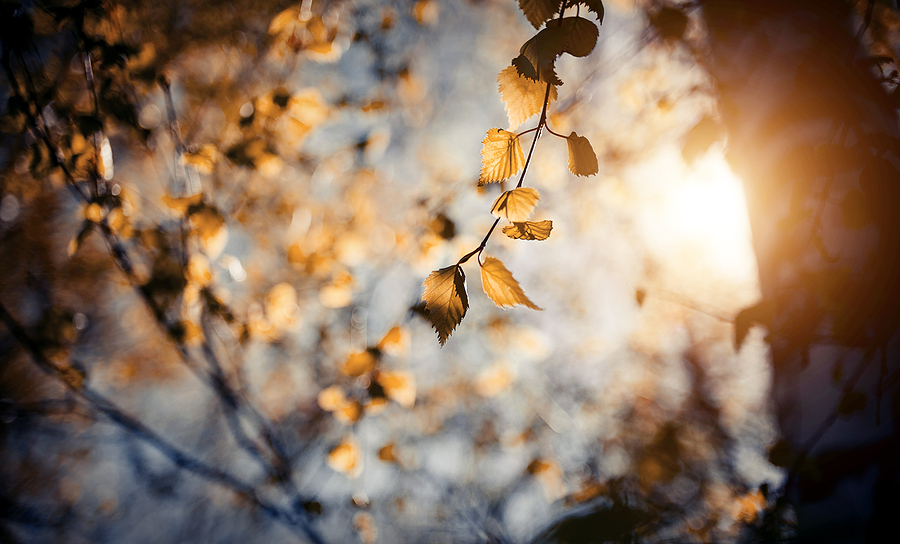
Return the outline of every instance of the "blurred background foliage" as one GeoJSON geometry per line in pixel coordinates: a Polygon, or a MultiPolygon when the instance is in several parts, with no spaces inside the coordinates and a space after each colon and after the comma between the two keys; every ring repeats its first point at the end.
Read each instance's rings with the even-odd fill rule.
{"type": "Polygon", "coordinates": [[[442,349],[421,313],[422,279],[477,245],[489,225],[498,186],[476,187],[484,132],[508,125],[496,79],[534,31],[516,3],[506,0],[104,1],[3,1],[0,16],[3,64],[0,231],[1,398],[0,537],[9,542],[529,542],[736,541],[790,536],[791,512],[767,515],[786,474],[769,397],[770,367],[762,329],[746,327],[736,351],[732,318],[761,299],[743,190],[725,158],[717,89],[696,55],[707,39],[695,13],[648,2],[609,0],[597,47],[587,59],[561,58],[556,66],[564,81],[549,116],[551,128],[588,135],[599,158],[599,175],[583,179],[567,172],[565,145],[548,137],[539,143],[529,179],[544,197],[537,213],[554,221],[553,237],[540,244],[499,239],[490,243],[543,312],[500,310],[473,289],[469,316],[442,349]]]}

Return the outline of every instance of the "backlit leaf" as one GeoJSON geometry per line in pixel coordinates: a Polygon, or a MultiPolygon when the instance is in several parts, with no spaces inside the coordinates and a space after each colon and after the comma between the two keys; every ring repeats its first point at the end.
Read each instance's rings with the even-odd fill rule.
{"type": "Polygon", "coordinates": [[[581,176],[589,176],[598,173],[598,161],[589,141],[584,137],[578,135],[574,131],[567,137],[568,155],[568,164],[570,171],[574,174],[581,176]]]}
{"type": "Polygon", "coordinates": [[[549,20],[559,11],[560,5],[562,0],[519,0],[519,6],[531,24],[537,29],[541,27],[543,23],[549,20]]]}
{"type": "Polygon", "coordinates": [[[425,303],[425,307],[428,319],[437,332],[442,347],[457,325],[461,322],[468,308],[468,301],[465,286],[465,275],[461,266],[457,264],[434,272],[424,282],[425,291],[422,299],[425,303]]]}
{"type": "Polygon", "coordinates": [[[492,257],[485,257],[484,262],[481,266],[482,280],[484,291],[496,305],[502,308],[520,304],[536,310],[541,310],[525,294],[519,284],[515,279],[510,271],[506,269],[502,262],[492,257]]]}
{"type": "Polygon", "coordinates": [[[519,74],[527,78],[557,85],[563,85],[556,74],[554,65],[556,58],[563,53],[568,53],[577,57],[588,56],[596,44],[599,31],[596,25],[589,20],[579,17],[568,17],[560,20],[559,24],[555,23],[542,30],[523,45],[518,56],[512,62],[519,74]]]}
{"type": "MultiPolygon", "coordinates": [[[[542,110],[546,89],[546,85],[520,75],[514,66],[509,66],[498,74],[499,90],[502,99],[505,104],[510,124],[510,129],[515,129],[529,118],[538,113],[542,110]]],[[[549,99],[550,103],[557,99],[557,88],[551,85],[549,99]]]]}
{"type": "Polygon", "coordinates": [[[505,180],[520,170],[524,163],[524,155],[515,133],[500,129],[490,129],[483,141],[482,158],[482,168],[479,180],[479,186],[492,182],[497,182],[505,180]]]}
{"type": "Polygon", "coordinates": [[[494,216],[504,218],[514,223],[527,221],[537,203],[540,198],[538,191],[532,188],[523,187],[510,190],[503,193],[496,199],[492,207],[491,212],[494,216]]]}
{"type": "Polygon", "coordinates": [[[602,24],[604,17],[605,12],[602,0],[579,0],[578,4],[579,3],[585,5],[590,11],[594,12],[599,22],[602,24]]]}
{"type": "Polygon", "coordinates": [[[549,237],[552,229],[552,221],[547,220],[536,222],[517,222],[503,228],[502,232],[512,239],[533,240],[544,240],[549,237]]]}

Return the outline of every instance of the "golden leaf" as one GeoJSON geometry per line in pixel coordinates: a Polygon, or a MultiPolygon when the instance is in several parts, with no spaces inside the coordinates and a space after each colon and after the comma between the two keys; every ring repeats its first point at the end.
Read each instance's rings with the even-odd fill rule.
{"type": "Polygon", "coordinates": [[[489,130],[483,141],[482,158],[482,168],[478,184],[483,185],[487,183],[503,181],[516,173],[521,169],[524,162],[524,156],[516,133],[494,128],[489,130]]]}
{"type": "Polygon", "coordinates": [[[552,221],[548,220],[544,220],[539,222],[516,222],[509,226],[503,227],[502,232],[512,239],[533,240],[544,240],[549,237],[552,229],[552,221]]]}
{"type": "Polygon", "coordinates": [[[415,403],[416,393],[416,386],[415,381],[412,375],[406,372],[396,372],[380,371],[376,377],[376,381],[381,385],[384,390],[387,397],[396,402],[405,408],[409,409],[413,407],[415,403]]]}
{"type": "Polygon", "coordinates": [[[574,131],[567,137],[568,155],[568,164],[570,171],[574,174],[581,176],[589,176],[598,173],[598,161],[590,143],[586,138],[578,135],[574,131]]]}
{"type": "Polygon", "coordinates": [[[425,290],[422,299],[425,303],[427,316],[437,333],[442,347],[457,325],[461,322],[468,308],[468,301],[465,286],[465,275],[461,266],[457,264],[431,273],[424,283],[425,290]]]}
{"type": "Polygon", "coordinates": [[[555,59],[564,52],[577,57],[588,56],[596,44],[599,31],[596,25],[589,20],[579,17],[567,17],[560,20],[560,24],[554,24],[543,29],[521,47],[519,56],[512,61],[519,74],[530,79],[558,85],[562,84],[555,72],[555,59]]]}
{"type": "Polygon", "coordinates": [[[497,217],[501,217],[513,222],[523,222],[527,220],[540,197],[538,191],[532,188],[523,187],[510,190],[503,193],[496,199],[490,212],[497,217]]]}
{"type": "Polygon", "coordinates": [[[484,262],[481,266],[482,283],[485,292],[498,307],[511,307],[517,304],[524,305],[535,310],[541,310],[524,293],[522,289],[509,270],[507,270],[501,261],[492,257],[485,257],[484,262]]]}
{"type": "MultiPolygon", "coordinates": [[[[502,99],[505,104],[510,124],[510,129],[515,129],[529,118],[542,110],[546,89],[545,85],[520,75],[514,66],[509,66],[498,74],[499,90],[502,99]]],[[[550,89],[549,102],[557,100],[557,88],[551,85],[550,89]]]]}
{"type": "Polygon", "coordinates": [[[347,437],[329,453],[327,460],[328,465],[333,469],[346,475],[351,478],[355,478],[361,473],[360,450],[356,441],[351,437],[347,437]]]}
{"type": "Polygon", "coordinates": [[[531,24],[537,29],[541,27],[543,23],[549,20],[559,11],[560,5],[562,0],[519,0],[519,6],[531,24]]]}

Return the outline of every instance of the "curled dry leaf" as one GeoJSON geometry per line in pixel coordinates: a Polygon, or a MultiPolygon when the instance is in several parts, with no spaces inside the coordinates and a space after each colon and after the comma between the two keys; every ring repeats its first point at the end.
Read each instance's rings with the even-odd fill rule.
{"type": "Polygon", "coordinates": [[[483,141],[482,158],[482,168],[478,184],[481,186],[487,183],[503,181],[518,172],[524,163],[524,156],[517,135],[512,132],[496,128],[488,131],[483,141]]]}
{"type": "Polygon", "coordinates": [[[511,225],[502,228],[502,232],[510,238],[514,239],[531,240],[544,240],[549,237],[552,229],[552,221],[548,220],[536,222],[527,221],[525,222],[515,222],[511,225]]]}
{"type": "Polygon", "coordinates": [[[578,135],[574,131],[566,138],[568,149],[568,165],[571,172],[576,175],[581,176],[590,176],[598,173],[598,161],[590,143],[586,138],[578,135]]]}
{"type": "MultiPolygon", "coordinates": [[[[509,66],[498,74],[499,91],[502,99],[506,106],[511,130],[516,128],[528,119],[542,110],[546,89],[545,85],[520,75],[514,66],[509,66]]],[[[550,85],[549,102],[555,101],[558,95],[556,87],[550,85]]]]}
{"type": "Polygon", "coordinates": [[[510,190],[503,193],[496,199],[490,212],[497,217],[505,218],[513,223],[526,221],[529,217],[540,198],[538,191],[532,188],[523,187],[510,190]]]}
{"type": "Polygon", "coordinates": [[[422,299],[425,304],[427,316],[437,333],[442,347],[457,325],[461,322],[468,308],[468,301],[465,286],[465,275],[461,266],[457,264],[434,272],[427,277],[424,283],[425,291],[422,299]]]}
{"type": "Polygon", "coordinates": [[[520,304],[536,310],[541,310],[524,293],[522,289],[511,273],[498,259],[491,257],[486,257],[481,267],[483,288],[485,292],[497,306],[503,308],[520,304]]]}

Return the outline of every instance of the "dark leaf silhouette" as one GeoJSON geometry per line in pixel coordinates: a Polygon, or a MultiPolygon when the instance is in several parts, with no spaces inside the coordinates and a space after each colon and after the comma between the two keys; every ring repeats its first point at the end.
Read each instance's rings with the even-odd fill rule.
{"type": "Polygon", "coordinates": [[[577,57],[587,56],[595,47],[599,31],[596,25],[589,20],[579,17],[567,17],[560,20],[560,24],[554,24],[542,30],[522,46],[519,56],[513,59],[513,64],[521,75],[530,79],[559,86],[563,84],[555,72],[555,59],[564,52],[577,57]]]}

